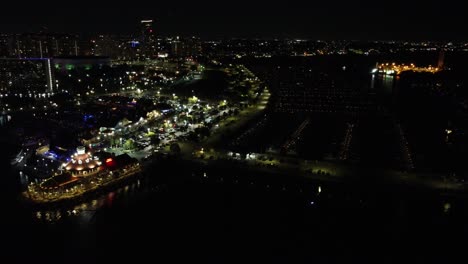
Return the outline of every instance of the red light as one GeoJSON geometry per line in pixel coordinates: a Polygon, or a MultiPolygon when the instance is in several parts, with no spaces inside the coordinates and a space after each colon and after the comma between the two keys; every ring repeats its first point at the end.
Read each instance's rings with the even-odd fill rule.
{"type": "Polygon", "coordinates": [[[154,31],[151,29],[148,31],[151,33],[154,31]]]}
{"type": "Polygon", "coordinates": [[[111,163],[113,160],[112,158],[107,158],[106,161],[107,164],[111,163]]]}

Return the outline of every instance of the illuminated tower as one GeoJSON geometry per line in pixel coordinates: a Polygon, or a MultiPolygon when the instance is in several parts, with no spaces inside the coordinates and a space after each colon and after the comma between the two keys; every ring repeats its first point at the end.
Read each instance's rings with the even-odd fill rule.
{"type": "Polygon", "coordinates": [[[153,28],[153,20],[141,20],[141,42],[142,52],[145,57],[151,57],[155,55],[156,49],[156,39],[155,34],[153,28]]]}
{"type": "Polygon", "coordinates": [[[141,41],[145,43],[154,40],[153,24],[153,20],[141,20],[141,41]]]}
{"type": "Polygon", "coordinates": [[[445,57],[444,50],[442,49],[440,49],[438,60],[437,67],[439,69],[443,69],[444,65],[444,61],[445,57]]]}

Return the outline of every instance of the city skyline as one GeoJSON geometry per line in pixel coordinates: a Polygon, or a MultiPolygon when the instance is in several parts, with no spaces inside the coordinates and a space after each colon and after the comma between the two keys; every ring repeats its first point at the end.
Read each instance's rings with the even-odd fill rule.
{"type": "Polygon", "coordinates": [[[151,261],[192,263],[242,263],[248,260],[264,263],[373,263],[377,260],[386,263],[461,263],[468,244],[468,91],[468,18],[461,3],[427,1],[419,3],[408,1],[317,1],[299,2],[220,1],[209,4],[202,1],[128,2],[103,3],[83,0],[58,4],[50,2],[7,3],[0,19],[0,131],[3,216],[4,262],[25,263],[138,263],[151,261]]]}
{"type": "Polygon", "coordinates": [[[208,38],[236,37],[334,39],[379,40],[468,40],[468,33],[464,26],[468,21],[457,4],[448,4],[441,6],[433,1],[426,1],[423,5],[398,1],[378,5],[367,1],[348,3],[316,3],[302,4],[293,1],[284,6],[258,3],[238,3],[234,6],[224,7],[197,3],[164,4],[152,4],[124,7],[95,4],[91,7],[84,3],[73,8],[57,6],[46,2],[42,7],[48,12],[39,15],[33,5],[22,9],[16,4],[12,4],[12,9],[21,9],[20,13],[14,12],[5,14],[0,20],[0,32],[10,33],[33,32],[38,31],[45,27],[52,31],[70,33],[101,33],[130,34],[138,32],[139,20],[152,18],[155,22],[155,33],[162,35],[192,35],[208,38]]]}

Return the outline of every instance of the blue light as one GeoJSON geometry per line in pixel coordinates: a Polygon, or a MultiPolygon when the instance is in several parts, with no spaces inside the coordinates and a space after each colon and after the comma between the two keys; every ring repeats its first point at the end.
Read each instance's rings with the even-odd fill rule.
{"type": "Polygon", "coordinates": [[[56,159],[58,156],[57,154],[49,150],[50,151],[45,152],[45,155],[49,157],[52,157],[56,159]]]}
{"type": "Polygon", "coordinates": [[[89,115],[85,115],[84,114],[83,119],[85,122],[89,120],[90,119],[94,118],[94,116],[90,114],[89,115]]]}
{"type": "Polygon", "coordinates": [[[140,41],[136,41],[135,40],[131,41],[131,47],[134,48],[141,43],[138,42],[140,41]]]}

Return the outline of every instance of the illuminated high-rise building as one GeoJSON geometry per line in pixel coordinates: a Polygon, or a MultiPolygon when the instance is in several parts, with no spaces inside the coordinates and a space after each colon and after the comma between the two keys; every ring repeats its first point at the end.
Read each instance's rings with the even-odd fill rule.
{"type": "Polygon", "coordinates": [[[154,33],[153,24],[153,20],[141,20],[141,30],[142,36],[141,34],[142,39],[141,40],[143,43],[148,42],[150,42],[154,40],[154,33]]]}
{"type": "Polygon", "coordinates": [[[141,37],[140,39],[142,54],[144,57],[149,58],[153,57],[157,55],[157,41],[155,33],[153,27],[153,20],[149,19],[150,20],[141,20],[141,37]]]}
{"type": "Polygon", "coordinates": [[[50,93],[54,91],[54,77],[52,72],[51,59],[47,58],[15,59],[17,58],[2,58],[0,61],[0,93],[9,94],[17,94],[28,95],[35,94],[50,93]]]}
{"type": "Polygon", "coordinates": [[[171,53],[173,57],[179,57],[177,58],[186,57],[194,57],[200,55],[201,51],[201,45],[199,39],[194,37],[182,39],[183,38],[176,37],[176,39],[172,40],[171,43],[171,53]]]}
{"type": "Polygon", "coordinates": [[[79,40],[77,35],[69,34],[60,34],[54,33],[41,32],[37,33],[28,33],[13,35],[11,37],[11,48],[10,57],[23,58],[48,58],[56,56],[77,56],[80,52],[80,48],[78,45],[79,40]]]}
{"type": "Polygon", "coordinates": [[[107,56],[111,58],[112,59],[116,59],[120,56],[121,51],[119,47],[121,47],[117,36],[109,35],[99,35],[94,38],[91,41],[92,50],[92,54],[96,56],[107,56]]]}

